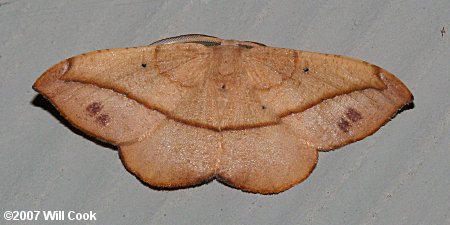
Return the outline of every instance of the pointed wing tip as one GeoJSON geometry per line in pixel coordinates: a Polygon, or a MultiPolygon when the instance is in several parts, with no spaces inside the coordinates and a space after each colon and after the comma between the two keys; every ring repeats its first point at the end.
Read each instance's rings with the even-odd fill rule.
{"type": "Polygon", "coordinates": [[[47,86],[51,84],[57,80],[62,76],[69,71],[71,65],[70,58],[62,61],[54,65],[44,72],[35,82],[32,86],[33,89],[38,92],[42,94],[44,94],[47,86]]]}
{"type": "Polygon", "coordinates": [[[413,103],[414,99],[414,97],[412,93],[406,85],[397,77],[395,75],[384,69],[381,69],[380,74],[381,79],[383,80],[384,84],[388,86],[392,86],[395,91],[395,93],[401,96],[402,101],[401,105],[399,109],[406,105],[413,103]]]}

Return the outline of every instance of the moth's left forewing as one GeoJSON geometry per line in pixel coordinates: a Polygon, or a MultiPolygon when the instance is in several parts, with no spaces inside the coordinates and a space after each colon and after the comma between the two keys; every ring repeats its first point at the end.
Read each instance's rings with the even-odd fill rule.
{"type": "Polygon", "coordinates": [[[379,67],[360,60],[342,56],[326,55],[326,57],[333,59],[338,58],[341,72],[335,74],[342,77],[350,77],[345,74],[351,74],[354,81],[359,79],[363,82],[370,82],[372,78],[382,82],[383,87],[375,88],[356,89],[348,93],[344,93],[325,100],[311,107],[300,113],[293,113],[283,118],[283,121],[290,124],[292,128],[304,138],[321,150],[330,150],[362,139],[372,134],[391,119],[402,107],[413,101],[413,96],[406,86],[397,78],[389,72],[379,67]]]}
{"type": "MultiPolygon", "coordinates": [[[[303,111],[327,99],[354,91],[370,88],[382,89],[386,87],[377,74],[377,67],[372,67],[368,64],[359,62],[355,63],[344,57],[333,55],[314,53],[296,50],[282,49],[265,47],[251,49],[246,56],[248,64],[254,64],[248,68],[270,68],[263,71],[254,69],[251,71],[258,71],[257,76],[261,80],[269,80],[274,81],[273,76],[281,77],[283,81],[277,82],[272,82],[269,88],[260,88],[259,93],[259,98],[263,104],[278,115],[283,116],[293,113],[303,111]]],[[[257,88],[263,85],[255,85],[257,88]]]]}

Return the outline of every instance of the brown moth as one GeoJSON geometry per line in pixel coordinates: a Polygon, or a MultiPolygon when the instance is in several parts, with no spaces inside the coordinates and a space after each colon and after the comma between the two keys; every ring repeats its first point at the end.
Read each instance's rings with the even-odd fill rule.
{"type": "Polygon", "coordinates": [[[144,182],[154,187],[171,189],[193,186],[215,179],[231,186],[245,191],[266,194],[282,192],[306,179],[318,161],[318,150],[328,151],[364,138],[379,129],[404,106],[413,102],[413,96],[405,85],[391,73],[379,67],[360,60],[342,56],[271,47],[254,42],[229,40],[203,35],[184,35],[161,40],[145,47],[109,49],[82,54],[62,61],[47,70],[34,84],[33,88],[47,98],[71,124],[91,136],[119,147],[120,156],[126,168],[144,182]]]}

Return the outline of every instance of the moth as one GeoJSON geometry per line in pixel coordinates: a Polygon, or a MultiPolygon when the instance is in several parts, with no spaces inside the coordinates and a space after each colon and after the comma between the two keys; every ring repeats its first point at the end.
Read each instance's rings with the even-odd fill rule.
{"type": "Polygon", "coordinates": [[[87,134],[100,140],[118,146],[120,157],[127,170],[152,187],[174,189],[195,186],[215,179],[230,186],[249,192],[265,194],[272,194],[284,191],[305,180],[312,172],[318,160],[318,151],[328,151],[362,139],[373,133],[390,120],[402,107],[413,102],[413,96],[406,86],[390,72],[364,61],[343,56],[272,47],[249,41],[227,40],[205,35],[184,35],[156,41],[148,46],[99,50],[68,58],[54,65],[38,78],[32,88],[48,99],[71,124],[87,134]]]}

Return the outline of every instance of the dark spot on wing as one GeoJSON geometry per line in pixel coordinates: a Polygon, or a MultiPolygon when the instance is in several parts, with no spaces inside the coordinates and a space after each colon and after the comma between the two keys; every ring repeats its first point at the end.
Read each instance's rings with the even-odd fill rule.
{"type": "Polygon", "coordinates": [[[351,128],[350,122],[343,118],[340,118],[340,119],[337,124],[340,130],[341,130],[346,133],[350,132],[349,131],[350,126],[351,128]]]}
{"type": "Polygon", "coordinates": [[[98,102],[94,102],[90,104],[86,107],[86,111],[91,115],[89,116],[94,116],[100,112],[102,110],[103,106],[101,103],[98,102]]]}
{"type": "Polygon", "coordinates": [[[304,72],[306,73],[309,72],[309,68],[304,68],[303,71],[304,72]]]}
{"type": "Polygon", "coordinates": [[[141,64],[141,65],[144,69],[147,65],[148,64],[141,64]]]}
{"type": "Polygon", "coordinates": [[[362,119],[362,117],[361,113],[356,110],[357,109],[352,108],[348,108],[346,113],[345,114],[347,118],[353,122],[356,122],[362,119]]]}
{"type": "Polygon", "coordinates": [[[99,115],[96,119],[96,122],[103,126],[105,126],[109,124],[110,120],[110,119],[109,115],[103,114],[99,115]]]}

